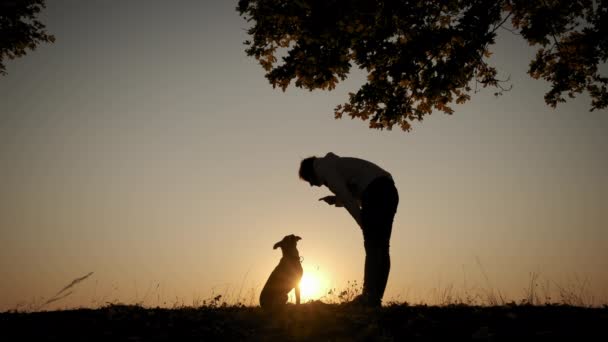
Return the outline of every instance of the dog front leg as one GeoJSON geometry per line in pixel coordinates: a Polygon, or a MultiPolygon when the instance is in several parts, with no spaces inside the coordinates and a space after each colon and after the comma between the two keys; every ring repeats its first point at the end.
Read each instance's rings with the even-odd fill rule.
{"type": "Polygon", "coordinates": [[[300,303],[300,287],[298,284],[295,288],[296,302],[297,305],[301,304],[300,303]]]}

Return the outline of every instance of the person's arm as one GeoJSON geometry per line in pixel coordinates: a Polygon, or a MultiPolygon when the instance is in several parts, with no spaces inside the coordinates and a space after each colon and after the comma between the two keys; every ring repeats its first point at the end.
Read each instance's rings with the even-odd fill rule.
{"type": "Polygon", "coordinates": [[[361,216],[360,214],[361,210],[357,202],[350,194],[350,193],[344,184],[334,184],[331,189],[336,195],[337,199],[349,213],[361,228],[363,228],[361,220],[361,216]]]}
{"type": "Polygon", "coordinates": [[[328,181],[328,188],[337,195],[335,196],[327,196],[320,199],[331,205],[335,205],[337,207],[344,207],[349,213],[361,228],[363,228],[360,216],[360,208],[357,201],[354,199],[343,182],[339,180],[328,181]]]}
{"type": "Polygon", "coordinates": [[[336,196],[327,196],[320,199],[331,205],[339,204],[339,206],[343,206],[349,213],[361,228],[363,228],[360,216],[360,208],[358,202],[351,194],[346,185],[346,180],[337,171],[337,166],[335,156],[329,152],[327,156],[316,161],[315,166],[315,171],[317,175],[323,182],[336,196]]]}

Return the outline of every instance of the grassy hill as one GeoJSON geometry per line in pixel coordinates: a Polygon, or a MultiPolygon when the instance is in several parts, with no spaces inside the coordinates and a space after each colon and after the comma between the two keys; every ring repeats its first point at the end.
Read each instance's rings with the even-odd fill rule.
{"type": "Polygon", "coordinates": [[[457,339],[484,341],[515,341],[525,337],[547,341],[562,337],[572,340],[608,340],[608,307],[593,308],[558,305],[535,306],[529,305],[508,305],[487,307],[463,305],[434,306],[395,304],[377,309],[366,309],[349,307],[343,304],[328,304],[315,302],[296,306],[290,304],[280,313],[268,313],[257,307],[235,306],[214,306],[169,309],[122,305],[112,305],[97,309],[86,309],[40,312],[10,312],[0,313],[0,338],[4,341],[252,341],[417,341],[457,339]]]}

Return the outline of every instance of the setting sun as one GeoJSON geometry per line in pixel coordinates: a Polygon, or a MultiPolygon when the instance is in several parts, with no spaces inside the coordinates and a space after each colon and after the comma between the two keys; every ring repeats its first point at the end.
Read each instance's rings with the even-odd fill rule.
{"type": "Polygon", "coordinates": [[[301,297],[302,302],[319,299],[321,297],[327,292],[327,283],[324,277],[317,273],[305,272],[300,282],[301,297]]]}

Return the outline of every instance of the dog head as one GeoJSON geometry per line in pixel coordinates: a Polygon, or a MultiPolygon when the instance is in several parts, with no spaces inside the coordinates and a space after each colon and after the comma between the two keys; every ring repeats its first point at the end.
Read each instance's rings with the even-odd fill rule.
{"type": "Polygon", "coordinates": [[[280,241],[275,244],[273,248],[274,249],[281,248],[285,250],[295,249],[298,241],[301,240],[301,237],[292,234],[286,236],[280,241]]]}

